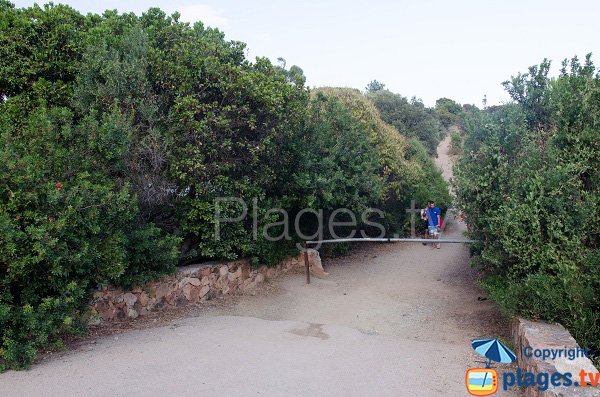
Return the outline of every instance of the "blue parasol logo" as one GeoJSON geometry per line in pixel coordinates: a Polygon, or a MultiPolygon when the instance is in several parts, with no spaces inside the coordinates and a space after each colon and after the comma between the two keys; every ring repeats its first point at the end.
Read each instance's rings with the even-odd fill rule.
{"type": "Polygon", "coordinates": [[[472,395],[477,396],[489,396],[496,393],[498,389],[498,375],[496,370],[491,368],[491,361],[502,363],[511,363],[516,360],[516,355],[510,349],[497,339],[476,339],[471,342],[473,349],[478,353],[488,359],[485,368],[473,368],[468,370],[466,374],[466,384],[468,392],[472,395]]]}
{"type": "Polygon", "coordinates": [[[490,367],[492,361],[503,363],[511,363],[516,360],[516,354],[496,338],[491,339],[476,339],[471,342],[473,349],[478,353],[488,359],[488,363],[486,364],[486,368],[490,367]]]}

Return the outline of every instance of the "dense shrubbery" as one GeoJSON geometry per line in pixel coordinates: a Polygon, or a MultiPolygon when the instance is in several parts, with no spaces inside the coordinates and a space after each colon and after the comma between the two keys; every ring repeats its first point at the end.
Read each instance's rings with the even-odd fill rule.
{"type": "Polygon", "coordinates": [[[392,230],[401,230],[407,226],[408,219],[404,210],[410,207],[412,199],[416,200],[417,205],[423,205],[430,199],[435,201],[444,210],[449,207],[451,199],[446,184],[441,175],[440,171],[428,155],[426,150],[419,140],[399,134],[397,130],[384,122],[375,105],[370,101],[372,93],[366,96],[361,94],[359,90],[342,88],[322,88],[317,91],[338,100],[349,110],[357,121],[364,129],[372,140],[378,153],[380,174],[384,181],[384,187],[381,205],[386,215],[386,227],[392,230]]]}
{"type": "MultiPolygon", "coordinates": [[[[281,241],[253,240],[253,219],[221,225],[219,240],[214,239],[216,197],[241,197],[251,207],[253,199],[258,199],[258,227],[280,221],[269,229],[269,236],[281,235],[303,207],[321,208],[327,218],[336,208],[345,207],[357,213],[373,207],[384,209],[388,231],[403,231],[407,224],[405,209],[414,197],[421,203],[432,197],[443,206],[450,203],[446,185],[421,144],[402,135],[381,120],[373,104],[360,92],[326,90],[310,95],[301,68],[276,66],[262,57],[251,63],[244,56],[244,43],[226,40],[220,31],[179,22],[177,13],[170,17],[155,8],[140,16],[112,12],[84,16],[64,5],[18,9],[0,0],[0,161],[0,368],[27,366],[40,346],[60,344],[63,334],[83,330],[88,291],[105,284],[134,285],[174,270],[177,264],[197,260],[248,257],[261,263],[275,263],[289,254],[297,235],[281,241]],[[291,217],[282,220],[282,214],[269,208],[285,208],[291,217]]],[[[236,217],[240,212],[240,204],[220,203],[221,215],[236,217]]],[[[301,228],[309,232],[317,226],[310,217],[302,217],[301,228]]],[[[369,230],[359,217],[357,228],[369,230]]]]}
{"type": "Polygon", "coordinates": [[[435,154],[437,146],[443,136],[444,131],[438,115],[434,109],[428,108],[419,100],[415,98],[410,100],[398,94],[383,89],[368,92],[368,97],[373,101],[383,120],[391,125],[408,137],[417,138],[425,147],[431,155],[435,154]]]}
{"type": "Polygon", "coordinates": [[[465,211],[472,233],[480,242],[474,249],[477,263],[488,275],[484,282],[493,297],[509,312],[550,321],[559,321],[570,329],[580,344],[600,349],[600,209],[600,80],[589,56],[583,65],[576,59],[564,63],[560,76],[552,79],[547,77],[549,66],[547,61],[507,81],[505,85],[515,102],[489,111],[473,110],[465,120],[466,139],[464,156],[457,165],[455,174],[459,204],[465,211]]]}
{"type": "Polygon", "coordinates": [[[443,126],[447,129],[453,126],[461,126],[463,117],[465,113],[462,106],[453,100],[448,98],[439,98],[436,102],[435,110],[443,126]]]}
{"type": "Polygon", "coordinates": [[[462,138],[459,132],[457,131],[453,131],[450,135],[450,152],[455,155],[461,153],[462,149],[462,138]]]}

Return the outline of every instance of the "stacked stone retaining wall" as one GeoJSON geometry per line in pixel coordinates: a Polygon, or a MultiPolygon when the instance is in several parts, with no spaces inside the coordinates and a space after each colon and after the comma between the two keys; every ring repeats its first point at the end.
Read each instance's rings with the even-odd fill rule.
{"type": "MultiPolygon", "coordinates": [[[[567,357],[559,357],[553,360],[532,356],[529,349],[528,354],[524,354],[524,349],[529,346],[534,349],[555,349],[559,350],[570,349],[581,349],[570,334],[562,325],[531,321],[520,318],[515,318],[511,326],[511,332],[518,365],[521,370],[535,374],[546,373],[550,375],[559,372],[563,374],[568,372],[572,374],[574,383],[579,380],[579,374],[581,370],[597,374],[597,370],[588,357],[579,357],[572,360],[567,357]]],[[[555,388],[551,384],[547,390],[541,390],[537,387],[527,387],[522,390],[522,397],[600,397],[600,387],[578,387],[572,386],[568,387],[560,386],[555,388]]]]}
{"type": "MultiPolygon", "coordinates": [[[[128,290],[110,286],[94,292],[90,307],[92,321],[100,322],[133,318],[146,315],[150,312],[170,307],[175,307],[194,304],[211,299],[253,290],[266,280],[274,278],[293,269],[303,268],[305,264],[303,255],[287,259],[275,267],[262,266],[254,269],[247,260],[239,260],[224,262],[212,262],[182,267],[174,274],[149,283],[142,287],[128,290]]],[[[318,251],[309,248],[309,262],[312,272],[327,274],[323,272],[318,251]]]]}

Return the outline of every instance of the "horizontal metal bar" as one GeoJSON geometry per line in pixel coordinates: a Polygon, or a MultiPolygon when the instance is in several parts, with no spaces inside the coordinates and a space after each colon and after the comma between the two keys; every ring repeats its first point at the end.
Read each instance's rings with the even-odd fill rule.
{"type": "Polygon", "coordinates": [[[463,243],[468,244],[473,243],[477,240],[461,239],[436,239],[414,238],[345,238],[343,239],[335,239],[315,241],[308,241],[305,243],[310,244],[332,243],[351,242],[409,242],[432,243],[463,243]]]}

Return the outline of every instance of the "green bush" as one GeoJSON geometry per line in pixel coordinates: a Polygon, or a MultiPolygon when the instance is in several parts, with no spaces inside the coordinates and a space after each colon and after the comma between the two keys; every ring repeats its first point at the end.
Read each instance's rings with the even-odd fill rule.
{"type": "MultiPolygon", "coordinates": [[[[137,225],[137,201],[126,184],[120,184],[99,170],[106,164],[102,154],[92,148],[85,128],[73,125],[73,115],[68,109],[60,108],[47,109],[40,107],[29,115],[26,125],[17,128],[6,118],[0,118],[0,281],[2,293],[0,297],[2,341],[1,359],[11,366],[28,362],[36,348],[44,344],[54,342],[63,332],[72,331],[76,319],[85,305],[89,289],[101,284],[116,283],[120,280],[137,279],[140,267],[161,274],[172,268],[177,256],[178,239],[171,237],[163,237],[161,232],[150,224],[137,225]]],[[[12,106],[10,101],[2,105],[2,109],[12,106]]]]}
{"type": "Polygon", "coordinates": [[[448,98],[440,98],[436,101],[435,110],[444,128],[449,129],[453,126],[460,127],[464,116],[464,112],[462,106],[453,100],[448,98]]]}
{"type": "Polygon", "coordinates": [[[473,111],[465,120],[465,152],[455,168],[457,198],[465,213],[473,235],[479,242],[474,248],[478,266],[482,267],[488,276],[483,282],[492,296],[508,312],[538,319],[561,322],[571,331],[580,344],[596,349],[600,347],[600,280],[600,265],[600,195],[599,170],[600,82],[589,56],[583,66],[577,58],[564,63],[561,75],[554,79],[546,78],[548,68],[546,62],[524,75],[519,75],[505,84],[516,102],[488,111],[473,111]]]}
{"type": "MultiPolygon", "coordinates": [[[[244,198],[251,215],[253,199],[257,199],[258,231],[270,223],[272,236],[294,228],[294,217],[303,207],[319,207],[326,217],[341,206],[358,213],[373,206],[385,210],[388,231],[403,229],[407,222],[405,210],[415,196],[420,202],[431,198],[445,205],[450,200],[445,183],[420,141],[408,138],[383,121],[373,103],[357,90],[331,89],[310,96],[300,67],[274,66],[268,59],[246,60],[244,43],[226,40],[223,33],[197,22],[193,26],[154,8],[139,16],[112,11],[84,16],[67,6],[48,5],[18,9],[5,0],[0,0],[0,167],[0,369],[27,367],[41,347],[60,347],[65,334],[85,332],[85,311],[92,290],[108,284],[130,287],[174,271],[177,265],[193,261],[247,257],[255,264],[276,264],[291,253],[299,236],[291,234],[283,241],[269,241],[260,234],[254,240],[252,219],[222,225],[219,239],[214,238],[217,197],[244,198]],[[269,208],[285,208],[291,217],[284,219],[269,208]]],[[[219,203],[222,216],[236,217],[242,211],[238,202],[219,203]]],[[[315,222],[307,217],[300,223],[301,230],[315,230],[315,222]]],[[[420,119],[428,110],[418,103],[411,104],[420,119]]]]}
{"type": "Polygon", "coordinates": [[[319,88],[319,92],[336,99],[348,109],[358,124],[362,126],[371,138],[377,152],[378,170],[383,180],[382,200],[378,207],[385,212],[385,228],[390,232],[408,232],[410,224],[410,219],[405,210],[411,206],[412,200],[416,200],[416,206],[424,206],[428,200],[434,200],[441,208],[445,209],[450,206],[451,200],[447,184],[425,147],[417,137],[409,138],[402,134],[395,128],[384,121],[377,108],[371,100],[371,94],[363,95],[359,90],[342,88],[319,88]]]}
{"type": "Polygon", "coordinates": [[[402,134],[411,138],[417,138],[425,147],[430,155],[435,155],[437,147],[444,134],[440,118],[434,109],[426,107],[420,100],[413,98],[409,101],[407,98],[384,89],[368,93],[368,96],[373,102],[380,113],[383,120],[394,127],[402,134]]]}
{"type": "Polygon", "coordinates": [[[455,154],[453,155],[460,154],[462,151],[462,138],[460,134],[460,133],[455,131],[451,133],[450,137],[451,139],[450,144],[450,148],[451,154],[455,154]]]}

